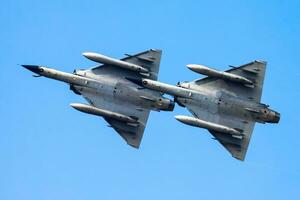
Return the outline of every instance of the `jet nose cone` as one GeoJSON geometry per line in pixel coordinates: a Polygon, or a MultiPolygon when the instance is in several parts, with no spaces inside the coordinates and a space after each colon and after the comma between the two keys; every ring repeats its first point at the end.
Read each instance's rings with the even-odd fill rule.
{"type": "Polygon", "coordinates": [[[44,70],[42,68],[36,65],[22,65],[22,67],[26,68],[26,69],[31,71],[37,74],[39,74],[44,70]]]}

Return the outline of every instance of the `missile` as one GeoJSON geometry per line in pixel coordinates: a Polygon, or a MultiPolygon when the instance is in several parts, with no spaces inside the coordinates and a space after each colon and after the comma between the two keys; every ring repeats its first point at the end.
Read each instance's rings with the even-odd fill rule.
{"type": "Polygon", "coordinates": [[[112,65],[127,69],[129,70],[138,72],[147,74],[148,72],[149,74],[149,70],[143,67],[136,64],[131,63],[124,61],[116,59],[106,56],[96,53],[88,52],[83,53],[83,57],[84,56],[90,60],[100,63],[112,65]]]}
{"type": "Polygon", "coordinates": [[[85,113],[94,115],[104,117],[111,118],[119,121],[136,124],[137,122],[138,124],[137,120],[129,116],[128,116],[118,113],[106,110],[97,108],[89,105],[78,103],[72,103],[71,106],[77,110],[85,113]]]}
{"type": "Polygon", "coordinates": [[[192,64],[187,65],[187,67],[191,70],[197,73],[198,73],[212,77],[220,78],[226,80],[237,82],[248,85],[253,85],[253,82],[245,77],[230,73],[216,70],[202,65],[192,64]]]}
{"type": "Polygon", "coordinates": [[[202,120],[197,118],[186,116],[180,115],[175,116],[175,118],[179,121],[185,124],[197,127],[206,128],[204,129],[212,130],[217,132],[226,133],[232,135],[239,136],[243,136],[244,134],[238,130],[229,127],[214,123],[202,120]]]}

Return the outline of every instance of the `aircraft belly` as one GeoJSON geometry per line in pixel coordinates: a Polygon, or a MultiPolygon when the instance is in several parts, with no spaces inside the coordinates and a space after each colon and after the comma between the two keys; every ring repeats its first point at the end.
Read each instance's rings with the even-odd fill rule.
{"type": "Polygon", "coordinates": [[[223,121],[227,123],[231,123],[232,119],[239,121],[245,122],[248,120],[252,121],[251,113],[247,112],[244,108],[246,106],[246,102],[240,101],[233,101],[229,98],[222,98],[220,95],[219,98],[211,97],[197,98],[193,99],[181,98],[177,98],[177,101],[187,107],[194,116],[198,118],[213,122],[218,121],[223,121]]]}
{"type": "Polygon", "coordinates": [[[177,101],[182,104],[186,106],[193,115],[198,118],[207,120],[208,121],[217,121],[219,120],[218,109],[217,105],[210,99],[196,99],[198,100],[192,99],[182,98],[178,98],[177,101]]]}
{"type": "Polygon", "coordinates": [[[118,101],[120,101],[121,105],[124,102],[130,102],[133,104],[142,108],[146,108],[149,109],[153,103],[153,100],[151,101],[147,100],[147,98],[140,98],[143,97],[150,97],[155,100],[156,102],[156,99],[150,94],[144,90],[139,90],[134,86],[130,86],[130,85],[119,82],[115,85],[113,92],[113,98],[118,101]]]}
{"type": "Polygon", "coordinates": [[[248,120],[252,121],[252,114],[245,109],[246,108],[249,106],[247,102],[245,101],[238,100],[231,98],[222,98],[218,100],[219,108],[219,113],[229,117],[237,118],[239,120],[248,120]]]}

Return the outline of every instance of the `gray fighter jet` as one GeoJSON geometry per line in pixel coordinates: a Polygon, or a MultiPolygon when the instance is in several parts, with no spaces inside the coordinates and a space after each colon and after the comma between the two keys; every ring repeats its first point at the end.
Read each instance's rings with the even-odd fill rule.
{"type": "Polygon", "coordinates": [[[159,110],[170,111],[174,110],[174,101],[164,97],[160,92],[142,88],[138,85],[132,82],[131,79],[142,78],[147,77],[148,80],[157,80],[161,56],[161,50],[151,50],[133,55],[126,54],[127,57],[120,60],[108,57],[100,54],[87,52],[82,54],[87,58],[93,61],[104,64],[91,69],[83,70],[74,70],[73,74],[59,71],[42,66],[30,65],[22,65],[27,69],[37,74],[35,77],[43,76],[49,78],[65,82],[70,85],[70,89],[75,93],[83,96],[88,101],[89,105],[78,103],[72,103],[71,106],[80,111],[86,113],[103,117],[126,141],[130,145],[136,148],[140,146],[144,130],[146,125],[150,110],[161,111],[159,110]]]}
{"type": "Polygon", "coordinates": [[[280,114],[268,108],[270,106],[260,103],[266,67],[266,62],[260,61],[255,61],[238,67],[233,67],[229,70],[224,72],[200,65],[191,64],[186,66],[190,69],[195,72],[208,76],[208,77],[190,82],[181,82],[176,86],[171,85],[147,79],[139,80],[141,85],[146,88],[162,92],[174,96],[177,103],[186,108],[192,113],[193,117],[185,116],[174,116],[177,120],[188,125],[199,127],[207,129],[236,159],[244,160],[254,127],[255,122],[264,123],[278,123],[280,119],[280,114]]]}

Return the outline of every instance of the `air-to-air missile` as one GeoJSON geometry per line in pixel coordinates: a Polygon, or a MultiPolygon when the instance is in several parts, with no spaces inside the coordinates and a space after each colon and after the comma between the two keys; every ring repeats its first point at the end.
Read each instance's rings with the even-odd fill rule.
{"type": "Polygon", "coordinates": [[[99,54],[95,53],[82,53],[85,57],[93,61],[104,64],[91,69],[83,70],[74,70],[73,74],[64,72],[46,67],[34,65],[22,65],[27,69],[35,73],[35,77],[41,76],[65,82],[70,85],[70,89],[75,93],[84,97],[90,105],[75,103],[71,104],[72,107],[82,112],[103,117],[110,125],[113,128],[125,139],[128,144],[136,148],[140,145],[149,114],[151,110],[158,111],[173,111],[175,103],[172,100],[162,96],[160,92],[147,89],[141,89],[141,86],[130,81],[135,78],[147,78],[151,80],[156,80],[159,69],[161,56],[161,50],[151,49],[134,55],[130,55],[120,60],[99,54]]]}

